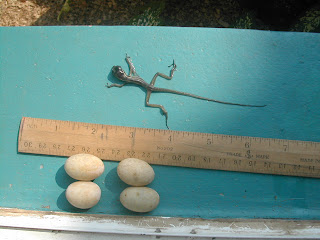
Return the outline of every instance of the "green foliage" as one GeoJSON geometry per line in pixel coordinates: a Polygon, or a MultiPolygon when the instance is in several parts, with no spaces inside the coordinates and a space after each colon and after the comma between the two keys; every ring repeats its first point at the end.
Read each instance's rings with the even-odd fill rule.
{"type": "Polygon", "coordinates": [[[165,1],[163,0],[161,1],[153,1],[143,8],[143,12],[132,19],[129,24],[137,26],[157,26],[162,25],[162,21],[160,17],[160,15],[164,9],[165,7],[165,1]]]}
{"type": "Polygon", "coordinates": [[[252,29],[254,24],[254,21],[252,15],[248,13],[245,14],[245,15],[236,20],[236,21],[232,27],[234,28],[241,29],[252,29]]]}
{"type": "Polygon", "coordinates": [[[307,11],[305,15],[299,19],[298,23],[296,24],[295,25],[292,30],[296,31],[309,32],[320,32],[320,10],[316,9],[311,10],[307,11]]]}
{"type": "Polygon", "coordinates": [[[251,12],[245,12],[245,13],[235,20],[233,24],[230,25],[231,28],[244,29],[261,29],[268,30],[269,28],[269,27],[258,20],[255,13],[251,12]]]}
{"type": "Polygon", "coordinates": [[[61,10],[60,10],[59,14],[57,18],[57,21],[60,21],[61,16],[64,12],[65,13],[69,12],[71,8],[70,9],[69,1],[71,0],[66,0],[63,5],[61,10]]]}

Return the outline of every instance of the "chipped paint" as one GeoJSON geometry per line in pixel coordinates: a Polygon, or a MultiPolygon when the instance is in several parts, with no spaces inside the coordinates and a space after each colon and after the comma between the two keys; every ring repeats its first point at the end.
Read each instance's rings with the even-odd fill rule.
{"type": "Polygon", "coordinates": [[[33,211],[5,208],[0,208],[0,226],[4,227],[23,228],[38,229],[60,231],[95,232],[96,233],[131,234],[165,236],[215,237],[256,238],[304,238],[315,239],[320,236],[320,221],[305,221],[261,219],[247,220],[249,219],[211,219],[213,220],[194,218],[179,218],[157,217],[98,215],[68,213],[41,211],[33,211]]]}

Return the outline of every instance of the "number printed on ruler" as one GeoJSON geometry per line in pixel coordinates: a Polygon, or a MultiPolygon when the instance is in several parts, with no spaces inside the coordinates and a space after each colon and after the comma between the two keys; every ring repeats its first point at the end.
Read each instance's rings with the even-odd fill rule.
{"type": "Polygon", "coordinates": [[[211,169],[248,172],[313,177],[320,177],[320,143],[314,142],[261,138],[188,132],[165,130],[151,129],[95,124],[24,117],[21,122],[19,137],[19,152],[64,156],[69,156],[79,153],[87,153],[95,155],[105,160],[117,161],[131,157],[142,159],[152,164],[211,169]]]}

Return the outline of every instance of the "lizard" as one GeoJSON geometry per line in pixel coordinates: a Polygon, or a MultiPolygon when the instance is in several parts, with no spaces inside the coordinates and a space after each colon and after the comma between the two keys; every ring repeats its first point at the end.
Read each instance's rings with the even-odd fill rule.
{"type": "Polygon", "coordinates": [[[116,78],[125,83],[121,84],[114,83],[110,85],[107,83],[106,87],[110,88],[112,87],[116,87],[120,88],[128,84],[134,84],[138,85],[142,87],[147,90],[146,99],[146,105],[150,107],[160,108],[165,116],[166,118],[166,126],[169,130],[168,123],[168,113],[163,105],[149,103],[150,96],[152,92],[160,92],[177,94],[213,102],[224,104],[241,106],[250,107],[264,107],[267,105],[253,105],[234,103],[221,101],[200,96],[189,93],[163,88],[159,88],[154,86],[157,78],[159,76],[165,79],[170,80],[172,79],[177,67],[173,59],[173,63],[167,67],[172,67],[170,72],[170,76],[164,74],[159,72],[156,73],[149,84],[137,74],[134,66],[130,57],[127,54],[125,59],[129,67],[129,72],[128,76],[121,66],[112,66],[112,73],[116,78]]]}

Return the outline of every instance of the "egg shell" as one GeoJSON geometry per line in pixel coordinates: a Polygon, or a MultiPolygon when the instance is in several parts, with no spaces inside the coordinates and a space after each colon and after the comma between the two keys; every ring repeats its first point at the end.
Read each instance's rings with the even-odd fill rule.
{"type": "Polygon", "coordinates": [[[149,212],[153,210],[158,206],[160,199],[159,194],[154,190],[150,188],[146,187],[127,187],[120,195],[120,201],[124,207],[132,211],[137,212],[149,212]]]}
{"type": "Polygon", "coordinates": [[[142,160],[134,158],[128,158],[123,160],[118,164],[117,171],[119,177],[121,180],[129,185],[134,186],[144,186],[149,184],[154,180],[155,174],[153,168],[146,162],[142,160]]]}
{"type": "Polygon", "coordinates": [[[101,190],[99,186],[96,183],[84,181],[78,181],[69,185],[66,191],[66,197],[69,203],[75,207],[82,209],[87,209],[92,207],[96,205],[99,201],[101,197],[101,190]]]}
{"type": "Polygon", "coordinates": [[[93,180],[100,176],[104,171],[104,165],[101,159],[93,155],[89,154],[77,154],[69,157],[66,162],[64,166],[65,170],[69,176],[77,180],[79,180],[88,181],[93,180]]]}

